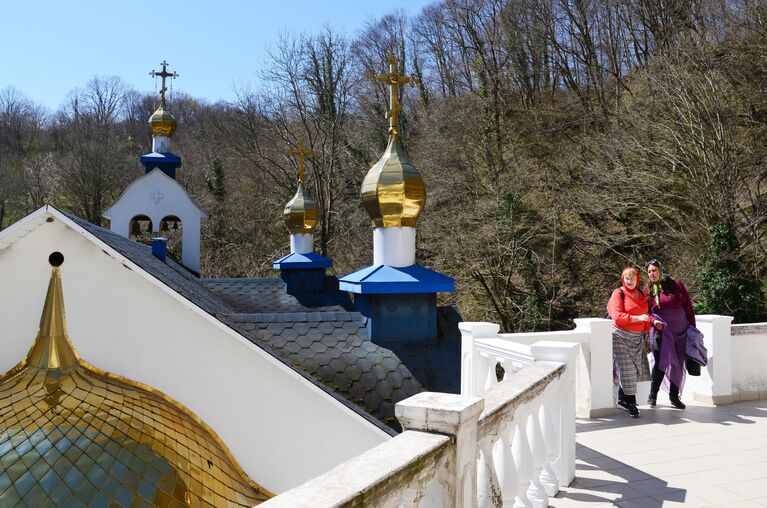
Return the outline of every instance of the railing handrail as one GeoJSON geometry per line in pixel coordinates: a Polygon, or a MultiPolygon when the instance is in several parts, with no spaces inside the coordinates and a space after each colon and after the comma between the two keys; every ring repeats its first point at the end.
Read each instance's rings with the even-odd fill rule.
{"type": "Polygon", "coordinates": [[[446,462],[450,448],[454,446],[453,440],[448,436],[432,433],[416,431],[405,431],[397,436],[309,481],[269,500],[260,506],[271,508],[309,508],[324,507],[379,506],[384,501],[400,494],[414,484],[426,482],[436,475],[440,465],[446,462]],[[360,472],[366,473],[361,477],[360,472]]]}

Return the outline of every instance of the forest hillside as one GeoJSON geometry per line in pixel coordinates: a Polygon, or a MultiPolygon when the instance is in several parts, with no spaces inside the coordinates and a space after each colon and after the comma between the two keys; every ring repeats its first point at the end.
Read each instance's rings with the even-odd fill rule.
{"type": "MultiPolygon", "coordinates": [[[[767,273],[767,0],[445,0],[431,4],[413,18],[397,12],[372,21],[359,33],[341,33],[330,26],[318,33],[286,35],[270,46],[270,61],[252,86],[238,89],[236,102],[209,103],[184,94],[183,79],[176,82],[167,107],[180,122],[172,143],[184,162],[177,177],[210,215],[203,232],[202,271],[206,277],[274,277],[270,261],[287,252],[289,243],[281,212],[296,188],[296,163],[284,154],[302,140],[317,153],[307,164],[307,189],[321,208],[316,249],[333,260],[338,275],[368,265],[372,259],[372,229],[359,197],[360,182],[387,145],[386,89],[369,74],[386,71],[389,54],[399,57],[400,72],[417,77],[416,85],[403,87],[402,139],[411,159],[423,175],[428,193],[426,208],[418,223],[418,262],[456,278],[457,292],[441,296],[442,303],[458,305],[465,320],[499,322],[505,331],[571,328],[574,316],[600,316],[623,267],[657,258],[689,287],[698,311],[735,315],[738,322],[765,320],[764,283],[767,273]]],[[[127,87],[120,77],[98,76],[70,93],[57,111],[48,111],[18,89],[0,90],[0,230],[46,202],[95,222],[128,184],[143,173],[137,157],[152,148],[147,120],[158,104],[158,95],[143,95],[127,87]]]]}

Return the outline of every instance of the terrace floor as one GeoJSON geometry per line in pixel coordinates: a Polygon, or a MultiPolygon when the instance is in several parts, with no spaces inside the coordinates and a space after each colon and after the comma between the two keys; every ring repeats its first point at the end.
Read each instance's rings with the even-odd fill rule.
{"type": "Polygon", "coordinates": [[[572,484],[550,500],[550,506],[557,507],[615,506],[648,508],[681,505],[692,507],[714,506],[741,507],[767,507],[767,401],[752,401],[717,407],[689,404],[686,410],[676,410],[669,405],[665,394],[661,392],[657,409],[640,406],[641,416],[633,420],[622,410],[609,418],[594,420],[579,420],[577,426],[576,477],[572,484]]]}

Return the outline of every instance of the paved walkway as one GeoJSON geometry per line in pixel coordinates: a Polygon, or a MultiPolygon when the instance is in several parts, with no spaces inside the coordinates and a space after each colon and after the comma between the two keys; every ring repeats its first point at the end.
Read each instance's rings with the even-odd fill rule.
{"type": "Polygon", "coordinates": [[[549,504],[554,507],[616,506],[650,508],[683,505],[691,507],[715,506],[740,507],[767,507],[767,401],[752,401],[717,407],[689,404],[686,410],[678,411],[660,401],[656,409],[640,406],[641,416],[632,420],[624,410],[608,419],[578,421],[576,477],[571,486],[562,490],[549,504]]]}

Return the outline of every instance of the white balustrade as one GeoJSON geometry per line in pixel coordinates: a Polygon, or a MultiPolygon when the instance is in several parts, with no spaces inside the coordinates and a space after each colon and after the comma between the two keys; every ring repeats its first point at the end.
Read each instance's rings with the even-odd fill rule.
{"type": "Polygon", "coordinates": [[[504,352],[491,341],[472,348],[464,358],[466,367],[475,367],[470,380],[462,379],[462,386],[480,392],[482,397],[424,392],[398,403],[395,412],[404,430],[400,435],[314,479],[265,503],[264,508],[283,507],[365,506],[390,508],[546,507],[550,496],[573,480],[575,457],[575,371],[579,345],[570,343],[541,342],[504,352]],[[498,363],[505,369],[504,379],[499,381],[495,371],[498,363]]]}

